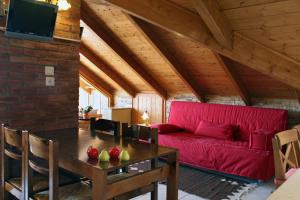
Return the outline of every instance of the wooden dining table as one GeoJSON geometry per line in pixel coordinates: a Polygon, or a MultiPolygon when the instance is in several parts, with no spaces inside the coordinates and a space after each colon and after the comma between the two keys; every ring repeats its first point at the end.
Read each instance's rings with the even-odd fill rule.
{"type": "Polygon", "coordinates": [[[267,200],[299,200],[300,198],[300,169],[298,169],[295,173],[280,186],[269,196],[267,200]]]}
{"type": "Polygon", "coordinates": [[[34,134],[43,138],[55,140],[59,142],[59,167],[84,177],[86,177],[93,181],[92,195],[94,200],[100,200],[109,199],[140,188],[159,181],[166,180],[167,192],[167,200],[178,200],[178,176],[179,170],[178,155],[178,151],[174,149],[146,143],[128,138],[111,136],[107,134],[80,129],[62,129],[64,130],[42,131],[34,134]],[[163,158],[166,161],[164,165],[158,167],[141,173],[137,173],[131,176],[111,182],[109,180],[109,173],[136,163],[153,159],[163,158]],[[100,150],[109,149],[116,146],[129,152],[130,156],[130,160],[125,162],[118,160],[111,160],[108,162],[100,162],[93,160],[89,160],[87,154],[87,150],[90,145],[100,150]]]}

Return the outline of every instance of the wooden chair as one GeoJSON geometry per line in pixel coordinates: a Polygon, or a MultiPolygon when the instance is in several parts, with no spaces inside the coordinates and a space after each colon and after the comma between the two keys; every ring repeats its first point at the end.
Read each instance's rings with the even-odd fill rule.
{"type": "MultiPolygon", "coordinates": [[[[122,137],[127,137],[132,138],[138,140],[145,141],[151,144],[158,145],[158,130],[150,127],[139,125],[131,125],[129,128],[127,123],[122,123],[122,137]]],[[[153,183],[153,184],[135,191],[131,193],[125,194],[117,198],[118,200],[123,199],[127,199],[135,197],[146,193],[151,192],[151,199],[153,200],[157,200],[158,194],[158,183],[153,183]]],[[[157,159],[153,159],[152,161],[151,159],[151,168],[157,168],[158,166],[158,161],[157,159]]],[[[123,171],[128,172],[128,168],[124,168],[123,171]]]]}
{"type": "Polygon", "coordinates": [[[2,124],[1,131],[1,188],[1,199],[8,199],[8,194],[14,195],[17,199],[22,199],[23,197],[22,177],[25,175],[21,173],[22,163],[24,156],[22,149],[22,132],[17,130],[11,129],[2,124]],[[19,166],[19,169],[13,169],[13,166],[19,166]]]}
{"type": "Polygon", "coordinates": [[[90,121],[90,127],[91,131],[98,131],[103,132],[116,136],[120,136],[120,122],[110,120],[102,119],[91,118],[90,121]]]}
{"type": "Polygon", "coordinates": [[[23,133],[23,140],[25,143],[24,152],[25,156],[24,167],[24,188],[26,192],[26,199],[31,199],[42,200],[47,199],[51,200],[70,199],[92,199],[91,188],[86,184],[79,182],[59,187],[59,175],[58,158],[59,144],[52,140],[48,140],[42,139],[32,135],[29,135],[28,132],[23,133]],[[49,186],[49,190],[41,192],[34,192],[32,183],[33,177],[32,178],[33,171],[43,174],[48,175],[49,186]]]}
{"type": "Polygon", "coordinates": [[[296,128],[299,134],[300,132],[300,124],[298,125],[296,125],[292,128],[296,128]]]}
{"type": "MultiPolygon", "coordinates": [[[[24,170],[23,172],[25,156],[23,149],[24,147],[24,142],[22,138],[23,133],[27,131],[22,131],[11,129],[2,125],[1,130],[1,161],[2,159],[1,166],[1,194],[2,199],[7,199],[9,194],[14,196],[19,199],[24,199],[24,186],[23,182],[24,178],[24,170]]],[[[46,180],[43,176],[35,175],[33,183],[34,183],[34,191],[41,191],[47,189],[48,187],[46,180]]]]}
{"type": "Polygon", "coordinates": [[[296,128],[284,131],[283,131],[276,134],[272,141],[273,149],[275,164],[275,183],[277,187],[279,186],[295,172],[298,167],[299,169],[300,161],[300,151],[299,134],[296,128]]]}

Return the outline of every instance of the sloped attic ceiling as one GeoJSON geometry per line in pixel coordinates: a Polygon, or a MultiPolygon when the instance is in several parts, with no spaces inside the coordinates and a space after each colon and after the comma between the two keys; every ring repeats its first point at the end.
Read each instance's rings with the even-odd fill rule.
{"type": "MultiPolygon", "coordinates": [[[[95,58],[110,67],[114,74],[102,72],[100,68],[90,63],[86,65],[98,76],[113,87],[114,92],[121,91],[131,93],[155,91],[163,97],[166,93],[168,97],[184,93],[193,93],[200,98],[210,95],[233,96],[241,95],[239,89],[236,88],[234,81],[217,58],[215,53],[196,41],[162,29],[158,27],[130,16],[116,7],[107,4],[93,3],[89,1],[82,1],[82,25],[84,29],[82,40],[82,44],[90,49],[93,53],[95,58]],[[119,79],[124,81],[118,84],[119,79]]],[[[300,36],[299,32],[300,20],[296,20],[291,16],[300,16],[300,2],[295,0],[266,0],[252,1],[230,0],[218,0],[219,5],[231,24],[234,30],[242,33],[246,36],[293,59],[300,59],[300,36]],[[285,21],[282,20],[282,16],[286,16],[285,21]],[[279,32],[279,26],[283,31],[279,32]]],[[[259,72],[243,64],[231,60],[229,68],[233,71],[250,97],[287,98],[297,98],[296,89],[265,74],[259,72]]],[[[197,13],[191,0],[172,0],[171,2],[192,12],[197,13]]],[[[82,62],[88,63],[83,55],[82,62]]]]}

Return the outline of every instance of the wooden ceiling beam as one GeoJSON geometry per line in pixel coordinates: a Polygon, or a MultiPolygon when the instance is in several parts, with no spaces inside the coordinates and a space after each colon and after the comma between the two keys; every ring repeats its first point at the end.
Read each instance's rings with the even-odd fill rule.
{"type": "Polygon", "coordinates": [[[134,88],[123,78],[114,70],[107,64],[98,56],[87,46],[83,43],[81,43],[80,48],[80,53],[83,55],[99,69],[108,76],[114,81],[126,92],[131,96],[134,97],[136,96],[136,92],[134,88]]]}
{"type": "Polygon", "coordinates": [[[108,28],[99,23],[98,20],[100,20],[93,10],[88,6],[86,2],[82,1],[81,8],[81,18],[103,41],[121,58],[144,80],[148,85],[154,89],[154,91],[158,93],[163,99],[167,99],[167,92],[144,68],[132,55],[127,47],[110,31],[108,32],[108,28]]]}
{"type": "Polygon", "coordinates": [[[200,15],[210,31],[213,35],[216,40],[223,46],[227,48],[232,49],[233,43],[233,31],[231,25],[227,19],[220,10],[222,10],[221,9],[217,1],[213,0],[193,0],[194,6],[200,15]]]}
{"type": "Polygon", "coordinates": [[[106,82],[96,75],[90,70],[82,63],[80,63],[80,65],[79,72],[82,78],[83,78],[89,83],[102,93],[109,98],[109,104],[111,107],[114,106],[114,101],[113,88],[106,83],[106,82]]]}
{"type": "Polygon", "coordinates": [[[244,101],[245,105],[250,106],[252,105],[250,96],[244,84],[244,83],[234,68],[234,63],[228,58],[219,54],[215,53],[214,54],[217,59],[227,75],[230,79],[233,85],[238,92],[242,100],[244,101]]]}
{"type": "Polygon", "coordinates": [[[199,86],[197,82],[187,70],[187,68],[179,62],[179,61],[169,50],[162,40],[158,38],[156,34],[149,28],[145,22],[137,18],[127,15],[127,17],[132,23],[135,26],[148,42],[172,69],[176,74],[186,85],[201,102],[205,102],[205,96],[203,95],[203,91],[199,86]]]}
{"type": "Polygon", "coordinates": [[[128,13],[138,17],[153,24],[177,34],[191,39],[200,43],[204,46],[229,58],[243,64],[264,74],[274,78],[286,84],[295,88],[300,89],[300,62],[294,60],[263,45],[236,32],[233,35],[233,48],[229,49],[222,47],[214,38],[200,16],[174,4],[168,1],[164,0],[140,1],[142,0],[105,0],[108,2],[120,8],[128,13]]]}

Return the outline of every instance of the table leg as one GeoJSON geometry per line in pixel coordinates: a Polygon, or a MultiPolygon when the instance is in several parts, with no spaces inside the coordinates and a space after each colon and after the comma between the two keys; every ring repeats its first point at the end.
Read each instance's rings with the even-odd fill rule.
{"type": "Polygon", "coordinates": [[[179,174],[179,167],[178,156],[178,152],[176,151],[177,152],[173,154],[168,156],[168,158],[167,162],[170,168],[170,173],[167,179],[167,200],[178,200],[178,192],[179,174]]]}
{"type": "MultiPolygon", "coordinates": [[[[158,200],[158,182],[153,183],[154,185],[154,189],[151,193],[151,200],[158,200]]],[[[158,166],[158,159],[153,159],[155,160],[151,160],[151,168],[154,169],[158,166]]]]}
{"type": "Polygon", "coordinates": [[[93,180],[92,190],[92,194],[93,200],[105,200],[107,199],[106,196],[107,176],[107,172],[103,170],[95,169],[93,169],[93,177],[92,182],[93,180]]]}

